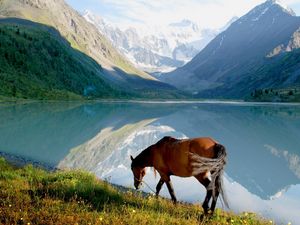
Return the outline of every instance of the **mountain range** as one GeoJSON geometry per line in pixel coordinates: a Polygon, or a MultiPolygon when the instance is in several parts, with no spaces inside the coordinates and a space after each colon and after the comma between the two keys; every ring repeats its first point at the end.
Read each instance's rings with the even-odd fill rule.
{"type": "Polygon", "coordinates": [[[203,98],[221,98],[275,101],[300,101],[300,19],[293,11],[274,0],[269,0],[257,6],[240,18],[234,18],[221,30],[203,29],[196,23],[186,19],[181,21],[172,23],[161,29],[145,27],[139,29],[132,27],[123,30],[88,11],[81,15],[62,0],[1,0],[0,5],[0,65],[0,75],[1,81],[0,96],[46,99],[76,98],[184,98],[188,97],[203,98]]]}
{"type": "Polygon", "coordinates": [[[174,93],[178,91],[171,86],[160,82],[150,75],[138,69],[114,48],[109,40],[105,36],[100,33],[96,27],[86,21],[81,15],[62,0],[55,0],[51,1],[43,0],[2,0],[0,3],[0,17],[5,18],[18,18],[52,27],[59,32],[64,39],[68,42],[72,48],[81,52],[86,56],[91,58],[101,66],[102,72],[97,74],[107,85],[114,86],[114,89],[120,92],[128,93],[128,96],[152,97],[173,97],[178,95],[174,93]]]}
{"type": "Polygon", "coordinates": [[[172,71],[178,67],[182,66],[192,59],[197,54],[220,32],[226,29],[233,22],[238,18],[236,17],[232,18],[225,26],[220,29],[201,28],[197,23],[187,19],[184,19],[178,22],[171,23],[165,26],[161,25],[160,27],[146,26],[147,25],[141,27],[133,25],[125,28],[121,28],[117,25],[107,21],[100,16],[93,13],[93,12],[87,10],[83,13],[83,17],[89,22],[95,25],[103,35],[105,35],[113,44],[116,48],[141,70],[154,74],[172,71]]]}
{"type": "Polygon", "coordinates": [[[243,98],[249,96],[257,89],[294,87],[300,84],[300,73],[299,69],[300,63],[299,51],[297,50],[300,46],[299,32],[300,20],[291,9],[285,7],[275,0],[269,0],[257,6],[245,15],[237,20],[215,38],[197,55],[188,63],[184,66],[176,70],[161,77],[162,81],[169,83],[180,89],[193,93],[196,97],[213,98],[243,98]]]}

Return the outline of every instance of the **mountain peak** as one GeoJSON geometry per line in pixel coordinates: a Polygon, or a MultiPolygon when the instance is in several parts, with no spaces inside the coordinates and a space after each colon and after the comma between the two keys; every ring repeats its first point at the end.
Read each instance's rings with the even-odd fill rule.
{"type": "Polygon", "coordinates": [[[198,25],[194,22],[190,20],[186,19],[184,19],[178,22],[172,23],[169,24],[170,27],[183,28],[187,27],[191,27],[195,29],[199,28],[198,27],[198,25]]]}
{"type": "Polygon", "coordinates": [[[268,0],[264,3],[262,4],[267,6],[267,7],[276,5],[281,7],[285,12],[293,16],[296,16],[295,12],[290,8],[279,0],[268,0]]]}
{"type": "MultiPolygon", "coordinates": [[[[272,0],[268,0],[254,8],[235,22],[224,31],[217,36],[199,53],[190,62],[174,71],[163,76],[161,79],[177,87],[190,93],[197,93],[196,95],[200,97],[236,97],[244,95],[250,95],[249,90],[259,87],[270,85],[279,84],[281,80],[287,79],[283,72],[281,78],[274,76],[274,72],[268,72],[260,69],[267,59],[266,57],[271,50],[273,55],[281,51],[290,51],[299,47],[299,34],[294,32],[300,27],[300,18],[293,15],[293,13],[277,1],[272,0]],[[292,35],[294,39],[289,43],[292,35]],[[257,73],[262,75],[258,78],[257,73]],[[265,77],[263,81],[261,77],[265,77]],[[277,46],[281,47],[280,50],[277,46]]],[[[279,65],[275,70],[281,68],[279,65]]]]}
{"type": "Polygon", "coordinates": [[[193,24],[193,22],[187,19],[184,19],[180,21],[175,23],[171,23],[169,24],[170,26],[179,27],[184,27],[189,26],[193,24]]]}
{"type": "Polygon", "coordinates": [[[280,18],[288,16],[290,17],[292,16],[296,16],[295,12],[287,6],[282,3],[278,0],[267,0],[267,1],[259,5],[254,8],[244,16],[242,17],[240,22],[247,21],[254,22],[261,21],[265,19],[270,19],[270,18],[274,21],[278,19],[275,19],[280,17],[280,18]]]}
{"type": "Polygon", "coordinates": [[[184,19],[178,22],[172,23],[170,23],[169,26],[170,27],[178,29],[191,29],[196,32],[200,31],[199,30],[199,26],[196,23],[192,21],[187,19],[184,19]]]}

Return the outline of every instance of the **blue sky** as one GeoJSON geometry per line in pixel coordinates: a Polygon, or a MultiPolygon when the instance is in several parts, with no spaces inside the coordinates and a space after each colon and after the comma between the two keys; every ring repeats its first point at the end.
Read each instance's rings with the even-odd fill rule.
{"type": "MultiPolygon", "coordinates": [[[[221,27],[234,16],[242,16],[257,5],[263,3],[265,0],[83,0],[66,0],[68,4],[81,13],[85,10],[89,10],[101,16],[107,20],[122,25],[127,26],[133,23],[158,26],[162,24],[166,24],[184,19],[189,19],[200,24],[201,27],[217,28],[221,27]]],[[[280,0],[281,3],[291,8],[300,16],[300,0],[280,0]]]]}

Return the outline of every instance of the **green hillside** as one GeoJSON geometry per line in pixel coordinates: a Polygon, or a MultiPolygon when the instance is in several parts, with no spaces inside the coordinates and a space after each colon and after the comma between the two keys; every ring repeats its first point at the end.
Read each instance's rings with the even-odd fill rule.
{"type": "MultiPolygon", "coordinates": [[[[0,15],[6,18],[19,18],[39,23],[53,27],[58,30],[63,37],[70,42],[71,46],[76,49],[91,57],[100,64],[111,68],[115,67],[120,69],[126,73],[128,77],[139,77],[152,80],[154,79],[150,75],[138,70],[121,55],[116,50],[111,44],[93,25],[89,23],[77,12],[73,9],[63,0],[57,0],[53,1],[45,0],[0,0],[0,15]]],[[[115,75],[109,74],[110,77],[115,75]]]]}
{"type": "Polygon", "coordinates": [[[80,99],[84,97],[97,98],[107,98],[120,97],[121,93],[117,91],[109,85],[99,76],[102,69],[95,61],[70,47],[68,43],[55,30],[48,27],[32,23],[24,24],[10,23],[0,22],[0,95],[19,98],[42,99],[80,99]]]}
{"type": "Polygon", "coordinates": [[[241,98],[252,101],[266,101],[289,102],[300,102],[300,49],[295,49],[295,50],[275,56],[270,58],[266,57],[250,66],[245,67],[247,71],[240,71],[240,78],[232,77],[226,77],[228,85],[204,92],[205,96],[216,96],[222,98],[241,98]]]}
{"type": "Polygon", "coordinates": [[[246,94],[246,99],[250,100],[267,101],[299,102],[300,102],[300,50],[297,49],[287,53],[283,53],[278,56],[270,58],[266,58],[261,65],[251,70],[246,75],[247,78],[243,81],[238,83],[234,88],[237,90],[241,90],[242,93],[246,94]],[[249,88],[248,90],[243,88],[247,84],[249,88]]]}
{"type": "Polygon", "coordinates": [[[184,203],[178,203],[175,207],[170,200],[159,198],[158,199],[150,195],[146,196],[130,189],[119,187],[114,187],[106,182],[99,180],[93,175],[86,172],[78,171],[68,171],[70,172],[59,171],[51,173],[31,166],[26,166],[23,168],[15,168],[9,164],[2,158],[0,158],[0,224],[87,224],[107,224],[111,225],[116,224],[136,224],[140,225],[145,224],[187,224],[191,225],[208,224],[234,224],[239,225],[246,224],[250,225],[271,224],[270,222],[258,218],[254,213],[243,213],[236,215],[232,213],[224,212],[218,208],[213,216],[201,217],[203,212],[201,206],[184,203]]]}

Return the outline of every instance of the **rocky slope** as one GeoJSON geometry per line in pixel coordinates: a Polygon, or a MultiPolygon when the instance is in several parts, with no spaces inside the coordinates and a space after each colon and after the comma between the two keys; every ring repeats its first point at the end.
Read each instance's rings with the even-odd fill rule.
{"type": "Polygon", "coordinates": [[[0,16],[5,18],[10,17],[15,17],[29,20],[51,26],[58,30],[62,36],[70,42],[72,47],[91,57],[101,65],[103,69],[102,77],[112,83],[124,88],[134,90],[138,93],[145,89],[150,91],[157,91],[161,89],[166,90],[174,90],[173,88],[156,81],[152,76],[137,69],[116,50],[112,45],[92,24],[88,23],[85,19],[62,0],[55,0],[51,1],[43,0],[2,0],[0,3],[0,16]]]}

